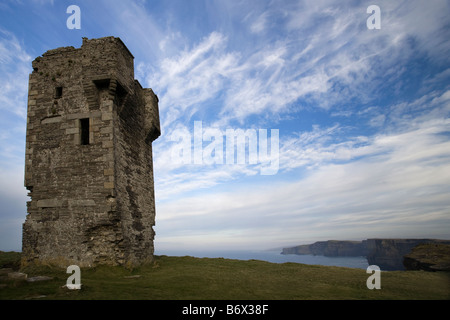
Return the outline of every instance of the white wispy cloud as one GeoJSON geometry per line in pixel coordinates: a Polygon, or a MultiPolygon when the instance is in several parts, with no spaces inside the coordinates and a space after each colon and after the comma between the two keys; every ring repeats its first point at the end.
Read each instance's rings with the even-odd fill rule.
{"type": "Polygon", "coordinates": [[[31,69],[31,57],[23,48],[23,44],[21,44],[14,34],[4,29],[0,29],[0,67],[2,71],[0,77],[0,90],[2,93],[0,96],[0,108],[7,113],[11,113],[21,117],[24,119],[26,115],[26,101],[28,85],[28,75],[31,69]]]}
{"type": "Polygon", "coordinates": [[[411,118],[409,111],[396,115],[391,127],[384,132],[368,136],[349,137],[341,141],[335,139],[343,129],[338,125],[327,128],[315,127],[313,131],[299,134],[283,141],[280,152],[281,171],[306,168],[304,177],[296,181],[275,182],[268,185],[236,186],[225,192],[208,192],[192,197],[175,197],[173,201],[160,203],[157,208],[165,215],[160,217],[158,226],[165,234],[159,240],[168,246],[177,244],[178,234],[200,246],[211,241],[216,245],[225,244],[238,247],[243,242],[264,248],[283,244],[296,238],[298,242],[319,239],[341,238],[343,233],[348,238],[360,239],[372,236],[383,237],[427,237],[433,234],[446,235],[446,229],[450,223],[448,195],[450,191],[450,143],[446,135],[450,130],[450,110],[449,91],[439,94],[431,94],[410,102],[402,109],[420,108],[424,111],[411,118]],[[424,228],[419,229],[410,227],[419,221],[424,228]],[[197,222],[186,227],[185,219],[197,222]],[[273,235],[266,241],[268,234],[273,235]]]}
{"type": "Polygon", "coordinates": [[[260,33],[266,29],[269,17],[269,16],[268,12],[264,12],[256,18],[254,22],[250,25],[250,28],[251,32],[256,33],[260,33]]]}
{"type": "MultiPolygon", "coordinates": [[[[263,121],[279,119],[302,108],[302,99],[306,99],[320,108],[329,109],[353,100],[365,103],[377,97],[388,84],[399,85],[400,78],[408,69],[405,58],[420,50],[446,60],[445,48],[448,52],[443,11],[447,5],[439,0],[436,6],[427,6],[420,2],[380,3],[382,10],[382,29],[375,32],[368,30],[365,23],[368,16],[363,6],[345,2],[345,6],[332,1],[287,3],[279,0],[269,4],[265,10],[255,9],[242,20],[243,25],[248,24],[249,31],[257,34],[247,37],[255,44],[253,49],[244,43],[241,47],[234,45],[232,50],[228,44],[235,35],[214,31],[193,45],[185,47],[180,53],[165,52],[166,56],[158,63],[141,62],[138,67],[148,86],[153,87],[160,97],[164,128],[169,128],[176,120],[187,121],[195,114],[213,107],[219,116],[215,124],[223,126],[235,120],[242,124],[251,116],[257,116],[263,121]],[[413,19],[430,21],[426,28],[421,28],[418,23],[412,24],[413,19]],[[274,19],[270,23],[276,31],[259,35],[269,25],[269,17],[274,19]],[[430,38],[436,39],[431,47],[430,38]],[[381,79],[380,73],[387,75],[381,79]]],[[[164,46],[179,47],[178,43],[187,43],[179,30],[171,30],[159,44],[164,46]]],[[[382,121],[381,117],[372,124],[382,121]]]]}
{"type": "MultiPolygon", "coordinates": [[[[0,93],[0,109],[2,113],[2,117],[0,117],[0,165],[6,170],[16,170],[23,163],[25,139],[27,100],[28,76],[31,70],[31,58],[14,34],[1,28],[0,31],[0,93]]],[[[19,173],[23,175],[23,166],[19,173]]],[[[3,183],[9,183],[9,179],[3,183]]],[[[8,186],[4,185],[5,189],[8,186]]]]}
{"type": "Polygon", "coordinates": [[[0,196],[2,224],[0,222],[0,233],[4,238],[5,249],[14,250],[20,249],[21,227],[26,210],[27,193],[23,185],[25,137],[27,102],[28,76],[31,70],[31,58],[22,44],[12,32],[0,28],[0,109],[2,113],[0,120],[0,196]]]}
{"type": "Polygon", "coordinates": [[[149,75],[146,81],[147,85],[152,87],[159,95],[161,103],[161,111],[166,116],[162,117],[163,127],[169,128],[174,121],[181,120],[185,120],[186,114],[191,115],[200,109],[203,103],[215,97],[225,86],[237,66],[237,53],[229,53],[224,50],[224,46],[226,42],[226,37],[219,33],[213,32],[194,47],[184,51],[173,57],[163,59],[160,64],[158,70],[152,70],[149,75]]]}
{"type": "MultiPolygon", "coordinates": [[[[30,0],[34,3],[40,5],[45,5],[49,4],[53,6],[54,4],[54,0],[30,0]]],[[[19,0],[18,0],[19,2],[21,1],[19,0]]]]}
{"type": "MultiPolygon", "coordinates": [[[[319,107],[328,108],[353,98],[365,102],[374,98],[382,81],[378,77],[380,72],[392,75],[390,82],[400,78],[407,68],[399,62],[405,56],[409,56],[416,50],[428,45],[435,32],[439,31],[438,39],[443,40],[440,19],[423,30],[416,25],[410,27],[411,21],[416,18],[422,6],[416,3],[405,5],[408,9],[402,13],[401,7],[387,3],[383,4],[383,26],[379,33],[372,33],[364,26],[368,15],[359,6],[341,7],[330,1],[319,4],[303,2],[285,14],[285,23],[277,26],[283,30],[285,38],[276,39],[269,44],[256,46],[250,55],[247,47],[245,56],[239,51],[230,51],[227,46],[229,36],[215,31],[194,46],[178,55],[165,58],[158,70],[153,70],[153,75],[147,80],[147,84],[155,87],[161,94],[162,106],[171,109],[166,125],[187,114],[191,115],[207,106],[203,104],[221,92],[219,125],[224,125],[233,120],[237,120],[242,124],[250,115],[257,115],[263,118],[276,117],[292,111],[292,104],[302,98],[312,99],[319,107]],[[411,48],[408,42],[410,38],[416,39],[417,45],[411,48]]],[[[262,31],[273,7],[262,13],[252,23],[250,18],[244,19],[250,23],[252,31],[262,31]]],[[[436,12],[441,18],[442,1],[440,6],[425,10],[427,22],[436,12]]],[[[439,43],[438,47],[445,48],[445,43],[439,43]]]]}
{"type": "MultiPolygon", "coordinates": [[[[393,81],[401,77],[404,66],[398,64],[403,54],[415,49],[405,47],[405,38],[416,35],[417,26],[411,29],[402,29],[419,10],[415,4],[403,14],[398,14],[402,6],[383,5],[383,31],[378,34],[369,33],[365,25],[367,14],[359,7],[341,7],[330,2],[318,4],[303,2],[281,15],[287,17],[284,27],[288,30],[287,37],[263,46],[245,56],[240,51],[230,51],[228,47],[229,36],[218,32],[213,32],[191,47],[176,55],[163,59],[160,68],[153,71],[147,78],[147,85],[153,86],[160,96],[163,125],[166,135],[156,142],[155,168],[161,172],[158,183],[161,194],[167,196],[203,187],[209,187],[247,175],[253,175],[254,171],[241,168],[216,167],[197,168],[190,166],[188,172],[176,173],[184,167],[171,163],[171,149],[167,147],[167,138],[180,124],[189,132],[193,120],[192,115],[208,107],[220,92],[218,116],[213,125],[224,128],[233,120],[238,120],[242,127],[249,115],[257,115],[266,120],[279,118],[282,114],[301,110],[301,105],[293,106],[294,102],[306,97],[317,103],[317,107],[328,109],[337,104],[342,104],[355,97],[362,102],[368,102],[379,92],[377,88],[381,80],[377,78],[380,72],[391,73],[393,81]],[[397,35],[391,31],[391,27],[398,31],[397,35]]],[[[280,162],[281,170],[291,170],[299,168],[315,168],[337,161],[352,161],[361,157],[374,157],[389,151],[388,147],[382,145],[383,135],[345,137],[342,141],[334,141],[333,137],[347,134],[347,128],[340,125],[322,128],[317,126],[310,132],[302,132],[281,141],[280,162]]],[[[415,106],[430,107],[429,97],[424,96],[423,101],[401,103],[409,109],[399,106],[367,109],[365,115],[353,105],[339,110],[340,114],[357,115],[371,127],[382,128],[386,125],[411,121],[405,115],[415,106]]],[[[262,32],[269,10],[256,15],[256,20],[249,16],[244,20],[250,23],[250,29],[262,32]]],[[[441,28],[438,22],[434,28],[427,28],[429,34],[441,28]]]]}

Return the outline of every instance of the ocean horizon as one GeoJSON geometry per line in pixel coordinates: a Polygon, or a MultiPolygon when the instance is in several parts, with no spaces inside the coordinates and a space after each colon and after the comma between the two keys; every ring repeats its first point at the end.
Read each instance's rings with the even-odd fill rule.
{"type": "Polygon", "coordinates": [[[284,263],[288,262],[312,265],[335,266],[340,267],[357,268],[366,270],[369,265],[365,256],[353,257],[331,257],[315,255],[297,255],[293,254],[285,255],[281,254],[281,249],[272,249],[270,250],[219,250],[215,251],[203,250],[155,250],[155,255],[180,256],[190,256],[200,258],[219,258],[243,260],[260,260],[275,263],[284,263]]]}

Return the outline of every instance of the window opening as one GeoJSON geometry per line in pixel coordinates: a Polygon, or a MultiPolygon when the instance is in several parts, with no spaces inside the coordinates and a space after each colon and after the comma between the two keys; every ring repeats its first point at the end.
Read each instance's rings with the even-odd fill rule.
{"type": "Polygon", "coordinates": [[[63,87],[56,87],[55,90],[55,99],[58,99],[62,97],[63,91],[63,87]]]}
{"type": "Polygon", "coordinates": [[[89,118],[83,118],[85,119],[80,119],[80,129],[81,145],[89,145],[90,141],[89,140],[89,134],[90,136],[89,129],[89,118]]]}

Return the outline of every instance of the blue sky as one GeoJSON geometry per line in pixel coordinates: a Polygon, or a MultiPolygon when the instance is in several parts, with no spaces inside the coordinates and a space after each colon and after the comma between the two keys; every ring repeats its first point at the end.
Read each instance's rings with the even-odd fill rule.
{"type": "Polygon", "coordinates": [[[377,237],[450,238],[450,6],[448,1],[328,1],[281,1],[143,0],[111,1],[8,0],[0,2],[0,250],[21,250],[21,226],[25,219],[27,195],[23,183],[28,76],[32,60],[51,49],[66,46],[81,47],[81,37],[94,38],[108,36],[120,37],[135,56],[135,76],[144,87],[152,88],[159,98],[162,135],[153,145],[157,217],[155,246],[158,252],[174,249],[180,250],[263,249],[288,246],[328,239],[355,240],[377,237]],[[179,145],[172,138],[177,132],[193,138],[195,121],[201,121],[204,130],[240,129],[245,130],[274,129],[279,131],[278,171],[271,175],[261,175],[261,164],[199,164],[174,161],[174,151],[179,145]],[[68,5],[78,5],[81,11],[81,29],[67,29],[68,5]],[[371,15],[366,12],[369,5],[378,5],[381,11],[381,29],[367,29],[366,21],[371,15]]]}

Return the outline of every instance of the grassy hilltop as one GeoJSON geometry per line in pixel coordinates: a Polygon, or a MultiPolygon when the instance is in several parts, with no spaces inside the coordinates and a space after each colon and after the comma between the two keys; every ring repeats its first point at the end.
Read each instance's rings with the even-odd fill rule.
{"type": "MultiPolygon", "coordinates": [[[[81,269],[81,277],[82,289],[73,291],[63,288],[69,275],[65,269],[41,266],[22,270],[29,276],[51,276],[52,280],[40,282],[29,282],[22,280],[11,280],[4,276],[0,281],[0,299],[125,299],[202,300],[238,300],[242,299],[257,300],[334,299],[450,299],[450,274],[445,272],[399,271],[381,273],[381,290],[369,290],[366,285],[366,281],[370,275],[364,269],[358,269],[288,263],[278,264],[254,260],[247,261],[218,258],[202,258],[157,256],[154,263],[131,270],[120,267],[101,266],[88,269],[81,269]]],[[[0,253],[0,267],[15,266],[20,258],[19,253],[0,253]]]]}

